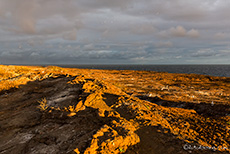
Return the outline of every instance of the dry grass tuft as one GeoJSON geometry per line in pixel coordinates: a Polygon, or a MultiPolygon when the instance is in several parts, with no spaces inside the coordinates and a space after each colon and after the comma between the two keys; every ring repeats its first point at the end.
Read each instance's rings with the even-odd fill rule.
{"type": "Polygon", "coordinates": [[[47,101],[46,98],[44,98],[41,100],[37,102],[40,104],[38,108],[42,111],[44,111],[48,109],[47,101]]]}

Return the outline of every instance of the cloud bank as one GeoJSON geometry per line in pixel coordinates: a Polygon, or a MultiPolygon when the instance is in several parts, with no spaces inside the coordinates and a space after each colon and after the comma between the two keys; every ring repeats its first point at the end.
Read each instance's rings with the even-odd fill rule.
{"type": "Polygon", "coordinates": [[[229,56],[230,47],[229,40],[230,34],[228,17],[230,13],[230,1],[218,0],[191,1],[177,0],[167,0],[163,1],[155,0],[145,0],[141,1],[131,0],[118,0],[114,1],[102,0],[96,0],[92,1],[86,0],[0,0],[0,62],[11,64],[12,63],[117,63],[145,63],[149,64],[174,63],[201,63],[205,62],[214,63],[224,63],[229,64],[230,54],[229,56]]]}

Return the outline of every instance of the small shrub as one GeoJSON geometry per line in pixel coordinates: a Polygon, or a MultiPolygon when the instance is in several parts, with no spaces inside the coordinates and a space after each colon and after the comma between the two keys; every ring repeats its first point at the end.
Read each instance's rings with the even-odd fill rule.
{"type": "Polygon", "coordinates": [[[48,109],[47,101],[46,98],[44,98],[40,101],[38,101],[40,105],[39,106],[38,108],[42,111],[44,111],[48,109]]]}
{"type": "Polygon", "coordinates": [[[119,151],[122,153],[126,152],[125,151],[122,147],[119,147],[119,151]]]}

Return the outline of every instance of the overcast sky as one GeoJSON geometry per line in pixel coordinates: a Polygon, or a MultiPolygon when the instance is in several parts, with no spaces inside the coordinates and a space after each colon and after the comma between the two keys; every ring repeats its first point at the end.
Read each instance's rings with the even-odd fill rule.
{"type": "Polygon", "coordinates": [[[230,0],[122,0],[0,0],[0,62],[4,64],[230,64],[230,0]]]}

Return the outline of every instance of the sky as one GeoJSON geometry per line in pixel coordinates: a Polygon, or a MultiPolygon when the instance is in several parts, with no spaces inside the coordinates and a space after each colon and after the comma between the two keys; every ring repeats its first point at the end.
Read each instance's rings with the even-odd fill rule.
{"type": "Polygon", "coordinates": [[[5,64],[230,64],[230,22],[229,18],[230,10],[230,0],[224,0],[140,0],[36,0],[0,0],[0,63],[5,64]]]}

